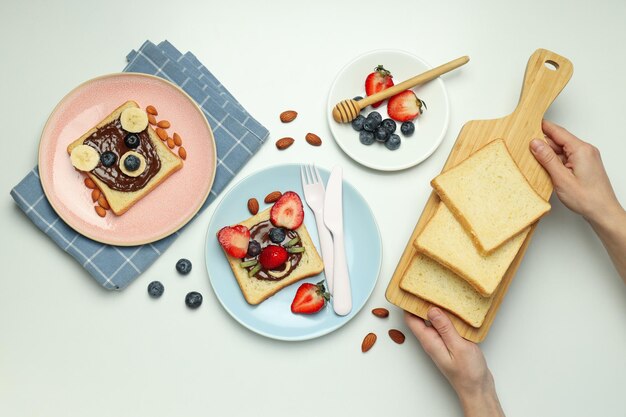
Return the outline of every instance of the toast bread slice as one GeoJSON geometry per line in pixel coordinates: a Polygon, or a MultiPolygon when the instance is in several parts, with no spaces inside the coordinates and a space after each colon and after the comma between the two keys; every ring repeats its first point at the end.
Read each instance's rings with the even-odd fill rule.
{"type": "MultiPolygon", "coordinates": [[[[183,167],[183,162],[181,158],[170,150],[159,138],[150,125],[148,125],[147,130],[149,139],[154,147],[161,162],[161,167],[154,177],[142,188],[136,191],[126,192],[112,189],[91,172],[84,172],[88,177],[92,179],[97,186],[104,195],[113,213],[120,216],[124,213],[138,201],[149,193],[162,182],[171,175],[183,167]]],[[[82,143],[99,128],[106,125],[119,118],[123,110],[132,107],[140,107],[135,101],[127,101],[111,113],[95,126],[70,144],[67,148],[68,155],[76,146],[84,144],[82,143]]]]}

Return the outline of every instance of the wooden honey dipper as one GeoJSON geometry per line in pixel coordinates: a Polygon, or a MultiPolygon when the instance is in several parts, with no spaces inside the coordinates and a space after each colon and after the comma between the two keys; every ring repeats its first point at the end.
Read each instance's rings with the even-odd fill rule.
{"type": "Polygon", "coordinates": [[[332,112],[334,120],[339,123],[345,123],[350,122],[356,118],[362,109],[372,104],[386,99],[403,91],[427,82],[455,69],[469,62],[469,56],[464,56],[415,76],[397,85],[391,87],[380,92],[364,98],[358,101],[351,99],[344,100],[336,104],[332,112]]]}

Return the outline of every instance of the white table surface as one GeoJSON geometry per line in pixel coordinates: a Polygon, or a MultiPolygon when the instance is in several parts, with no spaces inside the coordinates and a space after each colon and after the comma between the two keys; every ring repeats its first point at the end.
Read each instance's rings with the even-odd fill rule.
{"type": "MultiPolygon", "coordinates": [[[[624,107],[626,55],[626,3],[620,0],[600,2],[530,0],[507,5],[502,2],[412,2],[319,1],[229,2],[180,2],[128,1],[1,2],[0,7],[0,118],[5,149],[1,181],[0,376],[0,416],[152,416],[195,415],[244,416],[383,415],[448,416],[462,413],[454,393],[412,336],[401,347],[390,342],[385,332],[394,326],[408,334],[399,310],[386,302],[384,292],[430,191],[429,180],[439,172],[464,121],[500,117],[515,108],[527,59],[537,47],[549,48],[574,62],[574,76],[545,116],[598,146],[618,197],[626,203],[624,107]],[[318,340],[287,344],[260,337],[237,324],[220,306],[210,286],[203,259],[205,233],[216,204],[211,205],[146,273],[123,292],[105,292],[78,264],[35,228],[9,197],[9,190],[36,164],[39,135],[50,111],[67,92],[84,80],[123,69],[126,53],[146,40],[169,40],[181,50],[192,50],[272,133],[269,141],[235,179],[276,163],[314,161],[325,168],[341,164],[348,180],[357,186],[370,204],[381,230],[384,250],[382,268],[375,291],[361,314],[341,329],[318,340]],[[355,164],[332,142],[324,114],[328,88],[341,67],[360,53],[379,48],[402,48],[436,65],[467,53],[472,62],[444,79],[451,102],[450,127],[441,147],[424,164],[398,173],[382,174],[355,164]],[[283,135],[302,137],[309,131],[319,132],[325,145],[313,149],[302,140],[282,154],[272,144],[283,135]],[[157,278],[166,284],[166,295],[156,302],[146,295],[146,285],[157,278]],[[195,312],[184,307],[184,295],[193,289],[202,292],[205,303],[195,312]],[[186,279],[177,275],[173,266],[180,257],[190,257],[195,267],[186,279]],[[380,339],[368,354],[360,353],[361,338],[372,330],[380,339]],[[277,114],[290,107],[300,112],[296,124],[282,125],[277,114]],[[368,311],[381,305],[392,309],[387,321],[374,318],[368,311]]],[[[509,415],[623,416],[626,381],[626,289],[589,226],[554,199],[552,212],[541,223],[482,348],[493,373],[502,405],[509,415]]]]}

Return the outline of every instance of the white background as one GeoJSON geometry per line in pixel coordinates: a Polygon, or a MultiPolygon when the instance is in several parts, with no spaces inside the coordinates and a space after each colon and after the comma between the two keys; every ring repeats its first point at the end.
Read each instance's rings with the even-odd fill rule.
{"type": "MultiPolygon", "coordinates": [[[[0,416],[162,416],[185,415],[244,416],[380,415],[447,416],[461,414],[454,392],[411,336],[403,346],[393,344],[385,333],[391,326],[406,330],[399,310],[387,303],[383,294],[429,193],[428,181],[439,172],[464,121],[500,117],[515,108],[527,59],[539,47],[553,50],[574,62],[574,76],[545,116],[598,146],[619,199],[626,203],[624,159],[626,3],[620,0],[597,2],[582,1],[367,1],[266,2],[252,1],[124,1],[4,2],[0,6],[0,123],[5,153],[2,162],[0,213],[0,416]],[[129,288],[119,293],[105,291],[74,261],[34,227],[9,196],[9,191],[36,164],[39,133],[56,103],[76,85],[93,77],[122,70],[126,53],[149,39],[156,42],[167,39],[183,51],[192,50],[271,132],[271,139],[236,178],[277,163],[314,161],[325,168],[341,163],[348,181],[358,187],[370,204],[381,229],[384,250],[382,270],[374,292],[364,311],[345,327],[321,339],[298,343],[284,343],[262,338],[238,325],[221,307],[211,290],[203,259],[205,233],[216,204],[207,209],[159,260],[129,288]],[[442,146],[423,164],[399,173],[384,174],[361,167],[347,158],[330,138],[325,113],[326,96],[333,79],[343,65],[361,53],[378,48],[402,48],[434,65],[468,54],[472,62],[444,78],[451,102],[451,122],[442,146]],[[281,154],[272,143],[284,135],[302,138],[307,131],[319,132],[325,144],[313,149],[302,140],[281,154]],[[184,295],[193,289],[204,293],[204,305],[195,312],[184,307],[184,295]],[[166,295],[157,301],[147,298],[146,285],[157,278],[166,284],[166,295]],[[184,279],[173,268],[180,257],[191,258],[195,269],[184,279]],[[380,339],[368,354],[360,353],[361,339],[372,330],[380,339]],[[300,112],[296,123],[281,125],[277,114],[290,107],[300,112]],[[366,311],[381,305],[391,309],[391,317],[383,322],[366,311]]],[[[482,348],[496,380],[499,396],[508,415],[623,416],[626,381],[626,289],[589,226],[552,198],[553,210],[541,223],[482,348]]]]}

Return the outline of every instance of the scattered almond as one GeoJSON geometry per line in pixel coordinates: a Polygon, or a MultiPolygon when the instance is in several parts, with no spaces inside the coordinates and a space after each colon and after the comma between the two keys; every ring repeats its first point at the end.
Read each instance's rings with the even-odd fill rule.
{"type": "Polygon", "coordinates": [[[289,147],[290,146],[294,143],[294,139],[290,137],[285,137],[280,139],[276,142],[276,146],[279,150],[283,150],[289,147]]]}
{"type": "Polygon", "coordinates": [[[156,125],[157,123],[155,116],[151,114],[148,114],[148,120],[150,125],[156,125]]]}
{"type": "Polygon", "coordinates": [[[156,132],[159,138],[164,141],[167,140],[168,136],[167,132],[162,128],[158,127],[157,126],[156,132]]]}
{"type": "Polygon", "coordinates": [[[376,308],[372,310],[372,314],[380,318],[386,318],[389,316],[389,312],[387,309],[383,308],[376,308]]]}
{"type": "Polygon", "coordinates": [[[170,122],[166,120],[162,120],[157,123],[157,126],[161,128],[166,129],[170,127],[170,122]]]}
{"type": "Polygon", "coordinates": [[[362,343],[361,349],[363,353],[364,353],[370,350],[375,343],[377,339],[377,337],[374,333],[370,333],[365,336],[365,337],[362,343]]]}
{"type": "Polygon", "coordinates": [[[298,113],[292,110],[288,110],[283,112],[280,115],[280,120],[284,123],[288,123],[296,119],[298,113]]]}
{"type": "Polygon", "coordinates": [[[178,133],[174,133],[173,135],[173,139],[176,146],[181,146],[182,144],[182,139],[178,133]]]}
{"type": "Polygon", "coordinates": [[[180,147],[178,150],[178,153],[181,159],[186,160],[187,154],[187,153],[184,147],[180,147]]]}
{"type": "Polygon", "coordinates": [[[109,206],[108,202],[104,196],[105,195],[102,195],[97,199],[99,206],[106,210],[110,209],[110,204],[109,206]]]}
{"type": "Polygon", "coordinates": [[[270,193],[264,198],[264,202],[268,204],[276,202],[282,195],[283,194],[279,191],[274,191],[270,193]]]}
{"type": "Polygon", "coordinates": [[[88,177],[86,177],[84,181],[85,186],[90,189],[95,189],[96,187],[96,185],[92,179],[88,177]]]}
{"type": "Polygon", "coordinates": [[[174,140],[171,138],[167,138],[167,146],[171,149],[173,149],[175,146],[174,140]]]}
{"type": "Polygon", "coordinates": [[[100,190],[96,188],[92,190],[91,195],[92,201],[95,202],[100,198],[101,194],[100,190]]]}
{"type": "Polygon", "coordinates": [[[305,137],[306,141],[313,146],[320,146],[322,143],[321,138],[315,134],[313,133],[307,133],[305,137]]]}
{"type": "Polygon", "coordinates": [[[390,337],[395,343],[400,344],[404,343],[405,339],[405,335],[399,330],[395,329],[389,329],[388,333],[390,337]]]}
{"type": "Polygon", "coordinates": [[[249,211],[252,215],[256,215],[258,212],[259,208],[259,204],[256,198],[250,198],[247,203],[247,206],[249,211]]]}
{"type": "Polygon", "coordinates": [[[151,115],[155,116],[159,114],[158,113],[156,109],[153,105],[148,105],[146,108],[146,112],[151,115]]]}
{"type": "Polygon", "coordinates": [[[105,217],[106,215],[106,210],[100,206],[98,205],[99,206],[95,206],[95,210],[97,214],[101,217],[105,217]]]}

